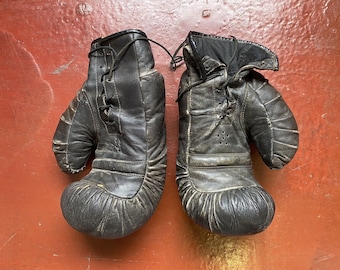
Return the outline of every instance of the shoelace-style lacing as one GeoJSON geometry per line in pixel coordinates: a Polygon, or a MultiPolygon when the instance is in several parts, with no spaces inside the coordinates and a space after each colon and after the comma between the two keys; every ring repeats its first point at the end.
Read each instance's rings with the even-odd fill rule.
{"type": "MultiPolygon", "coordinates": [[[[177,52],[176,50],[176,54],[173,56],[166,47],[159,43],[151,39],[144,37],[139,37],[129,41],[118,53],[113,47],[106,45],[102,45],[97,47],[93,49],[89,52],[88,56],[91,57],[93,53],[103,50],[105,55],[105,50],[107,50],[111,53],[113,60],[111,64],[108,68],[106,72],[101,76],[101,83],[106,75],[109,79],[112,78],[113,72],[115,71],[123,57],[133,43],[139,40],[143,40],[151,42],[157,45],[163,49],[171,58],[170,67],[172,70],[176,70],[177,67],[183,59],[184,57],[176,56],[177,52]]],[[[103,100],[104,105],[102,105],[99,107],[106,117],[107,118],[105,122],[112,125],[115,124],[115,117],[114,110],[115,104],[111,101],[113,100],[111,96],[106,96],[103,100]]]]}

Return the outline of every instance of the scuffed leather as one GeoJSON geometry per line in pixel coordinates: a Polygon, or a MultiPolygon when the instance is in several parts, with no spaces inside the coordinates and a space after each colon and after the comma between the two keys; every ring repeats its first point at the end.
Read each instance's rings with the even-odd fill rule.
{"type": "Polygon", "coordinates": [[[272,169],[280,169],[291,160],[297,151],[298,143],[298,135],[297,124],[291,111],[281,96],[267,81],[263,76],[252,69],[278,70],[278,61],[276,55],[265,47],[252,42],[220,37],[190,31],[183,48],[184,59],[187,67],[181,78],[178,97],[180,118],[179,145],[177,160],[177,183],[183,207],[189,216],[197,223],[215,233],[226,235],[244,235],[258,233],[268,227],[274,217],[275,207],[273,199],[259,184],[254,177],[250,153],[249,143],[254,142],[264,162],[272,169]]]}
{"type": "Polygon", "coordinates": [[[101,238],[121,238],[134,232],[149,220],[160,200],[164,186],[166,163],[166,140],[164,119],[165,103],[165,93],[163,77],[154,68],[154,61],[150,45],[144,33],[139,30],[126,30],[92,42],[91,47],[88,77],[84,84],[61,117],[53,139],[53,150],[60,168],[66,173],[76,173],[84,168],[91,153],[95,151],[91,172],[82,179],[69,185],[62,194],[61,206],[64,217],[71,226],[77,230],[101,238]]]}

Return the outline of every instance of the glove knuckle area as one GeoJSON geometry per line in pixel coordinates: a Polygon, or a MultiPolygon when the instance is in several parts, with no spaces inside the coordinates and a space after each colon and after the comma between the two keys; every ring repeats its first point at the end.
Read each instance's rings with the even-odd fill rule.
{"type": "MultiPolygon", "coordinates": [[[[138,229],[147,222],[153,213],[160,199],[164,184],[164,180],[159,177],[159,179],[153,179],[146,177],[143,183],[138,190],[133,196],[121,197],[110,192],[105,184],[96,182],[90,179],[84,179],[70,184],[64,191],[61,198],[61,206],[64,217],[71,227],[79,231],[98,238],[113,239],[125,237],[138,229]]],[[[124,191],[128,196],[131,191],[125,189],[124,191]]],[[[91,178],[92,170],[86,178],[91,178]]],[[[129,186],[133,190],[136,188],[129,186]]]]}
{"type": "Polygon", "coordinates": [[[242,235],[255,234],[263,231],[269,226],[273,218],[275,210],[275,205],[271,196],[261,187],[257,185],[233,188],[224,191],[210,192],[205,192],[199,191],[192,186],[189,180],[180,182],[180,194],[183,206],[188,215],[198,224],[207,229],[215,233],[223,235],[242,235]]]}
{"type": "Polygon", "coordinates": [[[190,217],[197,223],[213,232],[224,235],[243,235],[259,233],[269,226],[274,216],[275,206],[272,198],[255,180],[253,174],[249,155],[233,153],[228,156],[224,155],[217,155],[221,158],[210,158],[210,163],[206,163],[207,157],[193,157],[188,170],[178,162],[177,167],[182,169],[180,174],[178,174],[178,187],[183,207],[190,217]]]}

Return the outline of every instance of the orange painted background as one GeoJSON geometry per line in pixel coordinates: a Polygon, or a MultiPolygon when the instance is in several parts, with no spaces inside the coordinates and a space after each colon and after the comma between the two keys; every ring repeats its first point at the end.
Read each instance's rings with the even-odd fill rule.
{"type": "Polygon", "coordinates": [[[340,2],[336,0],[261,0],[162,0],[128,1],[100,0],[70,1],[46,0],[0,0],[0,232],[0,269],[215,269],[314,269],[331,270],[340,268],[340,96],[340,37],[340,2]],[[72,176],[65,175],[58,168],[51,149],[51,140],[60,116],[87,76],[88,54],[91,40],[130,28],[137,28],[146,32],[149,37],[161,43],[173,52],[191,30],[249,40],[263,44],[277,53],[280,61],[280,71],[264,73],[270,82],[280,91],[296,117],[300,132],[300,147],[293,161],[281,170],[272,172],[263,164],[255,150],[252,156],[257,179],[272,195],[276,203],[276,215],[267,230],[257,235],[242,237],[223,237],[211,234],[193,224],[182,210],[175,182],[175,165],[178,129],[177,89],[184,66],[173,72],[168,69],[169,57],[159,47],[152,45],[157,69],[164,75],[166,87],[166,115],[168,154],[168,166],[164,195],[153,217],[142,229],[128,237],[117,240],[98,240],[74,231],[63,219],[59,203],[61,193],[70,182],[81,178],[86,172],[72,176]]]}

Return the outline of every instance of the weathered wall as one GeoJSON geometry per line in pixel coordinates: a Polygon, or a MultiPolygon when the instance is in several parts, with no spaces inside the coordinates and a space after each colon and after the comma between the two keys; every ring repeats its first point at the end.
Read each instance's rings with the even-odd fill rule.
{"type": "Polygon", "coordinates": [[[0,269],[245,269],[337,269],[340,264],[340,217],[338,210],[340,203],[340,144],[339,140],[340,86],[339,73],[340,51],[340,2],[336,0],[261,0],[233,0],[103,1],[1,0],[0,5],[0,151],[0,269]],[[60,194],[70,182],[81,178],[84,174],[72,176],[64,175],[57,167],[51,148],[51,140],[60,116],[87,76],[88,52],[91,41],[95,38],[130,28],[139,28],[173,52],[191,30],[255,41],[268,47],[279,55],[281,71],[265,73],[270,82],[279,90],[292,110],[299,124],[300,136],[300,149],[291,163],[280,171],[269,171],[255,152],[253,156],[256,175],[262,185],[272,194],[277,206],[274,221],[266,231],[254,236],[232,238],[213,235],[194,225],[182,211],[175,184],[175,161],[177,148],[178,122],[176,98],[179,79],[184,67],[173,72],[168,69],[169,58],[159,47],[153,46],[157,68],[165,77],[167,98],[166,115],[168,146],[168,168],[164,195],[154,216],[141,230],[126,238],[118,240],[98,240],[83,235],[70,228],[63,219],[59,204],[60,194]]]}

